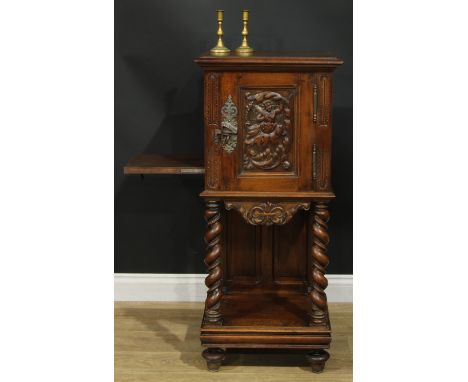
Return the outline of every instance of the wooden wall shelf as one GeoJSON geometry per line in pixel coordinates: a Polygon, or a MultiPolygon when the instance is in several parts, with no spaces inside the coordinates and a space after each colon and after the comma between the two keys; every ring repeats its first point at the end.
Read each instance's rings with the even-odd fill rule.
{"type": "Polygon", "coordinates": [[[190,159],[154,154],[141,154],[131,160],[128,164],[124,166],[124,174],[176,174],[180,175],[191,174],[204,174],[205,170],[204,166],[203,159],[190,159]]]}

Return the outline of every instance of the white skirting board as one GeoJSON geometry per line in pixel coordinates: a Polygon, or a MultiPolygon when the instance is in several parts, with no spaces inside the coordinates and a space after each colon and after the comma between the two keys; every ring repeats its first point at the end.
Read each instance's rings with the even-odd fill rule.
{"type": "MultiPolygon", "coordinates": [[[[114,301],[205,301],[207,288],[205,287],[204,282],[206,275],[201,274],[133,274],[116,273],[114,276],[114,301]]],[[[329,282],[326,292],[329,302],[352,302],[353,298],[353,275],[336,275],[330,274],[326,276],[329,282]]]]}

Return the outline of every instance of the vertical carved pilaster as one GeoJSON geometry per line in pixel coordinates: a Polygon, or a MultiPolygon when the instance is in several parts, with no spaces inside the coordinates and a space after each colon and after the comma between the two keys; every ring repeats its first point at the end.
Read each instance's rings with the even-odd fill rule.
{"type": "Polygon", "coordinates": [[[325,276],[327,266],[329,262],[329,258],[326,254],[327,248],[329,241],[329,235],[327,231],[330,214],[327,208],[327,204],[322,202],[315,203],[312,231],[312,289],[310,293],[310,297],[312,302],[312,311],[310,325],[325,325],[327,313],[327,298],[324,291],[328,285],[328,281],[325,276]]]}
{"type": "Polygon", "coordinates": [[[208,288],[205,304],[205,321],[211,324],[218,325],[222,325],[222,318],[219,310],[221,298],[221,283],[222,279],[221,258],[221,237],[222,229],[220,208],[221,204],[219,201],[206,201],[205,219],[207,224],[204,240],[207,245],[207,251],[204,262],[207,267],[208,275],[205,280],[205,284],[208,288]]]}
{"type": "MultiPolygon", "coordinates": [[[[205,108],[205,141],[207,138],[210,142],[214,138],[215,132],[220,127],[219,114],[220,103],[219,96],[220,92],[219,85],[219,74],[213,72],[205,75],[205,96],[204,100],[205,108]]],[[[221,149],[219,145],[214,145],[208,144],[208,153],[205,153],[206,161],[205,163],[206,167],[205,177],[206,187],[210,189],[217,189],[219,185],[221,166],[220,158],[221,154],[221,149]]]]}

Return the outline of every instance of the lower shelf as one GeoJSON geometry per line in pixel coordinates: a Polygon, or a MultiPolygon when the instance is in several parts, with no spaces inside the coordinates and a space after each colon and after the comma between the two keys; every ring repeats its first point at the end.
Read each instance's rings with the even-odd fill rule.
{"type": "Polygon", "coordinates": [[[201,344],[208,347],[235,348],[280,348],[303,349],[327,349],[331,341],[331,332],[329,323],[324,326],[309,326],[309,313],[311,309],[310,298],[304,293],[279,289],[270,289],[249,293],[245,291],[231,293],[223,295],[221,303],[221,312],[223,319],[223,325],[214,325],[208,324],[203,320],[201,330],[201,344]]]}

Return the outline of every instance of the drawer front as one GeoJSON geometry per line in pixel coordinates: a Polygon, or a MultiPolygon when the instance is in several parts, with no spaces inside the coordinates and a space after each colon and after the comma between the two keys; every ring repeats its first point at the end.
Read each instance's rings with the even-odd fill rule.
{"type": "Polygon", "coordinates": [[[205,78],[205,161],[206,171],[205,184],[207,189],[227,191],[301,191],[312,190],[317,182],[317,165],[311,162],[318,159],[317,152],[318,145],[321,153],[325,148],[317,139],[316,128],[326,120],[323,116],[329,112],[322,106],[324,98],[314,96],[317,86],[317,74],[305,73],[224,72],[222,73],[206,73],[205,78]]]}

